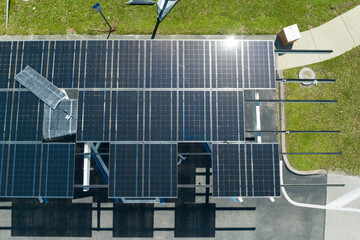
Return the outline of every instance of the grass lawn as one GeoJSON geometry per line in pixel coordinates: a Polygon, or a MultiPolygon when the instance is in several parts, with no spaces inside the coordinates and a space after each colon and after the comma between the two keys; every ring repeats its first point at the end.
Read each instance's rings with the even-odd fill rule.
{"type": "MultiPolygon", "coordinates": [[[[299,0],[295,1],[285,0],[253,1],[247,0],[180,0],[164,21],[159,25],[158,34],[277,34],[281,28],[295,23],[299,25],[301,31],[317,26],[360,4],[360,0],[299,0]]],[[[40,34],[48,34],[52,35],[72,33],[83,34],[100,34],[93,29],[107,30],[107,26],[98,13],[97,15],[91,6],[99,1],[78,0],[74,1],[64,0],[30,0],[26,2],[21,0],[11,1],[10,8],[9,26],[5,33],[6,0],[1,0],[0,5],[0,34],[17,35],[40,34]]],[[[130,6],[123,4],[128,0],[109,0],[105,1],[99,0],[104,14],[112,25],[118,23],[116,34],[151,34],[156,22],[156,6],[130,6]]]]}
{"type": "MultiPolygon", "coordinates": [[[[340,170],[349,174],[360,175],[360,76],[360,46],[341,56],[321,63],[315,64],[308,66],[316,72],[318,78],[325,78],[336,79],[335,84],[322,84],[312,88],[302,87],[298,84],[287,84],[286,99],[335,99],[340,102],[333,104],[286,104],[286,109],[287,129],[292,130],[340,130],[341,134],[291,134],[287,135],[287,152],[343,152],[343,155],[326,155],[320,156],[310,155],[290,156],[289,159],[293,167],[297,169],[306,170],[313,169],[340,170]]],[[[297,77],[300,68],[286,70],[284,74],[286,78],[297,77]]]]}

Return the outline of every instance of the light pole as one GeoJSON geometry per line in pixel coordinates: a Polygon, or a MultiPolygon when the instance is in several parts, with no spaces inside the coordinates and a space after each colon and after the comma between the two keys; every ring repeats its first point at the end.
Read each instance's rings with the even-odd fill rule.
{"type": "Polygon", "coordinates": [[[103,18],[108,26],[109,26],[109,33],[107,37],[108,40],[111,33],[112,29],[112,27],[111,26],[105,17],[102,12],[102,9],[99,3],[96,3],[93,7],[95,11],[100,13],[103,18]]]}

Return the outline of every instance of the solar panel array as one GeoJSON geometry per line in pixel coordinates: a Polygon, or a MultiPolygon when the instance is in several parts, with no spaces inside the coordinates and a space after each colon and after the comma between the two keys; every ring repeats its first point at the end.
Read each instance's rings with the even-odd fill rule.
{"type": "Polygon", "coordinates": [[[266,196],[273,197],[280,196],[279,157],[278,148],[278,144],[249,144],[213,144],[212,148],[213,158],[212,156],[213,170],[213,197],[262,197],[266,196]]]}
{"type": "Polygon", "coordinates": [[[102,41],[84,40],[80,41],[28,41],[0,42],[0,100],[0,125],[5,128],[0,140],[5,144],[22,144],[22,141],[39,144],[42,140],[44,104],[13,79],[27,64],[57,87],[76,90],[77,106],[77,125],[76,142],[110,142],[111,148],[110,156],[109,197],[176,197],[176,184],[177,174],[176,159],[178,142],[209,142],[217,145],[227,140],[239,144],[244,143],[244,89],[275,89],[274,49],[272,41],[211,40],[124,40],[102,41]]]}

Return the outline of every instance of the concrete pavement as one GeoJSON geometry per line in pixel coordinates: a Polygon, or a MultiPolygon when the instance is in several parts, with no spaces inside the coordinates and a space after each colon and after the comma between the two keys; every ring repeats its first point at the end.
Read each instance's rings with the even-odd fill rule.
{"type": "Polygon", "coordinates": [[[301,55],[301,57],[296,54],[285,54],[278,57],[278,69],[285,69],[297,67],[312,64],[330,59],[340,55],[350,50],[355,47],[360,45],[360,5],[351,10],[318,27],[312,29],[301,33],[301,39],[298,40],[293,44],[292,49],[327,50],[333,50],[333,53],[324,55],[315,54],[301,55]]]}

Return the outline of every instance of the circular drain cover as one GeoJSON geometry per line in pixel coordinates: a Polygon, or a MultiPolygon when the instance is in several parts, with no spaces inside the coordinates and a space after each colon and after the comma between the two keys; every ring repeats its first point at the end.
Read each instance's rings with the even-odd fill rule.
{"type": "MultiPolygon", "coordinates": [[[[316,75],[314,71],[312,69],[308,68],[302,68],[299,73],[299,79],[316,79],[316,75]]],[[[313,85],[316,81],[312,82],[302,82],[303,85],[310,86],[308,85],[313,85]]]]}

